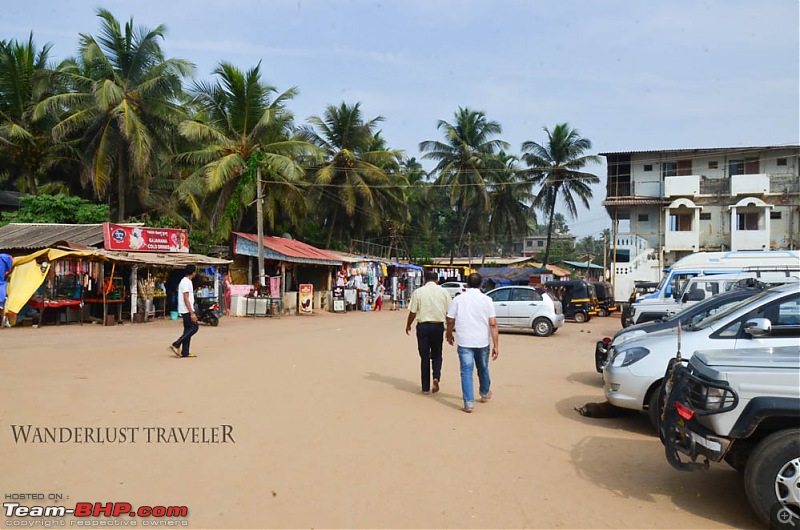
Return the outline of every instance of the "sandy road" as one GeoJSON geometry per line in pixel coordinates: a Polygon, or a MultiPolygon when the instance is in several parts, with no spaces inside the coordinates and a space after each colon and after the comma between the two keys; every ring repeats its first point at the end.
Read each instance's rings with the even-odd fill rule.
{"type": "Polygon", "coordinates": [[[590,401],[602,401],[601,377],[593,371],[593,342],[618,327],[618,318],[595,319],[582,326],[570,322],[551,338],[503,332],[500,359],[491,365],[495,399],[469,415],[462,413],[457,358],[453,347],[446,346],[441,393],[433,396],[420,395],[415,340],[403,333],[406,311],[321,315],[275,319],[224,319],[219,328],[202,327],[192,347],[198,359],[174,359],[166,345],[179,334],[180,323],[167,321],[110,328],[77,325],[0,331],[0,493],[27,492],[62,493],[69,503],[122,501],[137,505],[188,505],[190,527],[505,528],[548,527],[573,528],[705,528],[757,526],[737,473],[720,464],[707,473],[686,474],[675,471],[665,461],[662,446],[642,415],[613,419],[583,419],[572,408],[590,401]],[[139,427],[136,443],[99,444],[15,443],[11,424],[46,427],[139,427]],[[234,444],[146,443],[143,432],[147,427],[211,427],[231,424],[234,444]]]}

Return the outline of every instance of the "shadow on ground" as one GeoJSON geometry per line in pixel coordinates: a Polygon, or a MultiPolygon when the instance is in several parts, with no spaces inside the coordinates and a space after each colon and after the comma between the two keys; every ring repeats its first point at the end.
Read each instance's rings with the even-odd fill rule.
{"type": "Polygon", "coordinates": [[[588,371],[584,372],[576,372],[569,374],[565,379],[570,382],[584,384],[584,385],[602,389],[603,387],[603,381],[602,374],[595,371],[588,371]]]}
{"type": "MultiPolygon", "coordinates": [[[[366,372],[364,379],[394,386],[397,390],[414,394],[421,394],[421,389],[419,383],[396,377],[384,375],[374,372],[366,372]]],[[[441,391],[429,397],[451,408],[461,409],[463,405],[461,394],[454,394],[441,391]]]]}
{"type": "Polygon", "coordinates": [[[759,523],[752,511],[745,495],[742,476],[723,464],[713,465],[709,471],[683,472],[674,469],[666,462],[663,446],[656,437],[651,440],[614,438],[598,436],[584,438],[570,450],[571,463],[580,477],[595,486],[608,490],[619,496],[654,503],[660,495],[670,497],[675,506],[708,520],[739,528],[759,527],[759,523]]]}
{"type": "Polygon", "coordinates": [[[646,415],[637,411],[619,410],[620,417],[606,418],[594,418],[581,416],[575,409],[589,403],[599,403],[605,401],[602,394],[598,395],[588,395],[574,396],[557,402],[555,406],[559,414],[568,419],[581,423],[606,429],[621,430],[649,436],[657,437],[656,431],[650,424],[646,415]]]}

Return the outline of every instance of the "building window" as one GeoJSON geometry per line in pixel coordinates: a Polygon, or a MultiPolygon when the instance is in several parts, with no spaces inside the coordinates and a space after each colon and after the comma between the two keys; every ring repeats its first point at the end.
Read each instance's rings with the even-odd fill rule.
{"type": "Polygon", "coordinates": [[[543,247],[544,245],[544,241],[539,240],[538,242],[537,240],[537,246],[539,247],[543,247]]]}
{"type": "Polygon", "coordinates": [[[681,232],[692,231],[692,221],[693,213],[671,213],[669,219],[670,231],[677,232],[681,232]]]}
{"type": "Polygon", "coordinates": [[[777,166],[787,166],[787,158],[777,158],[776,163],[777,166]]]}
{"type": "Polygon", "coordinates": [[[708,169],[718,169],[718,161],[709,161],[708,164],[708,169]]]}
{"type": "Polygon", "coordinates": [[[760,169],[759,159],[756,157],[751,158],[732,160],[729,161],[729,175],[734,176],[748,174],[746,175],[758,174],[760,169]]]}
{"type": "Polygon", "coordinates": [[[711,213],[707,212],[705,213],[700,213],[699,215],[699,219],[702,220],[706,220],[710,221],[711,219],[711,213]]]}
{"type": "Polygon", "coordinates": [[[643,169],[643,171],[648,172],[652,171],[653,169],[653,165],[651,164],[644,164],[643,169]]]}
{"type": "Polygon", "coordinates": [[[677,162],[662,162],[662,177],[677,176],[677,162]]]}
{"type": "Polygon", "coordinates": [[[780,220],[781,218],[781,211],[771,211],[770,214],[770,219],[780,220]]]}
{"type": "Polygon", "coordinates": [[[649,214],[638,214],[638,221],[641,222],[648,222],[649,220],[649,214]]]}
{"type": "Polygon", "coordinates": [[[741,212],[737,214],[736,221],[737,231],[752,231],[759,230],[759,224],[760,216],[759,212],[741,212]]]}

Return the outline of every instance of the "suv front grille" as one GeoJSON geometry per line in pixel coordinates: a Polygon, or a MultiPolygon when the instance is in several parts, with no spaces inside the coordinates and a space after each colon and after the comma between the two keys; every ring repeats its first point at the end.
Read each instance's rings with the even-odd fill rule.
{"type": "Polygon", "coordinates": [[[708,379],[696,373],[694,369],[690,365],[688,370],[689,390],[687,398],[689,404],[696,414],[702,415],[713,414],[729,411],[736,407],[738,403],[738,396],[728,384],[724,381],[708,379]]]}

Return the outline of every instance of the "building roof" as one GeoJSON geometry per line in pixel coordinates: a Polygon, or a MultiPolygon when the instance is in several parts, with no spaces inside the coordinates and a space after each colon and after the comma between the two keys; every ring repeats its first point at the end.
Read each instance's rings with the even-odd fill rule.
{"type": "MultiPolygon", "coordinates": [[[[507,258],[499,257],[475,257],[471,258],[463,257],[455,257],[452,261],[452,266],[471,266],[475,268],[483,267],[483,264],[510,265],[525,263],[529,262],[533,258],[529,257],[511,257],[507,258]]],[[[449,257],[432,258],[433,266],[442,267],[451,266],[451,262],[449,257]]]]}
{"type": "Polygon", "coordinates": [[[8,206],[16,208],[19,207],[19,202],[21,197],[25,195],[25,194],[19,192],[11,191],[4,191],[0,190],[0,206],[8,206]]]}
{"type": "Polygon", "coordinates": [[[590,263],[588,267],[586,262],[570,261],[565,260],[561,262],[573,268],[585,269],[589,268],[590,269],[594,269],[603,270],[602,266],[590,263]]]}
{"type": "Polygon", "coordinates": [[[0,250],[26,249],[31,250],[53,247],[62,242],[68,242],[83,246],[103,246],[103,224],[61,224],[39,223],[11,223],[0,228],[0,250]]]}
{"type": "MultiPolygon", "coordinates": [[[[273,236],[263,236],[264,258],[285,262],[324,265],[342,265],[342,259],[318,248],[296,240],[291,240],[273,236]]],[[[257,247],[258,239],[257,235],[233,232],[237,237],[234,241],[234,252],[241,255],[257,256],[257,247]],[[242,244],[249,241],[252,245],[242,244]]]]}
{"type": "Polygon", "coordinates": [[[800,149],[800,145],[776,145],[774,146],[742,146],[732,147],[710,148],[696,148],[674,149],[648,150],[632,151],[610,152],[598,153],[599,156],[620,155],[647,154],[657,154],[661,153],[674,154],[682,153],[705,154],[709,154],[727,152],[734,152],[739,151],[743,152],[769,150],[790,149],[800,149]]]}
{"type": "Polygon", "coordinates": [[[623,206],[646,205],[663,205],[667,203],[664,199],[649,197],[638,198],[634,197],[625,197],[617,198],[613,197],[611,198],[607,198],[602,201],[602,206],[623,206]]]}

